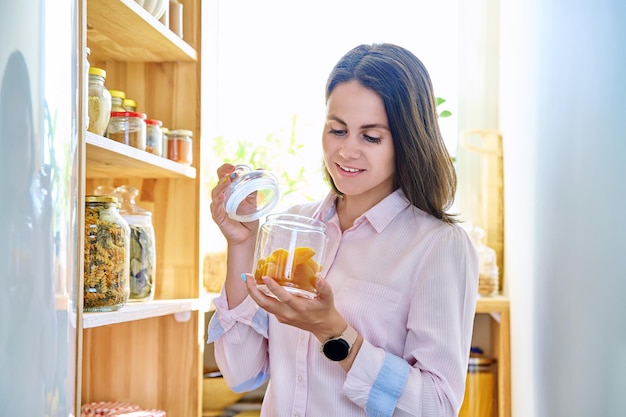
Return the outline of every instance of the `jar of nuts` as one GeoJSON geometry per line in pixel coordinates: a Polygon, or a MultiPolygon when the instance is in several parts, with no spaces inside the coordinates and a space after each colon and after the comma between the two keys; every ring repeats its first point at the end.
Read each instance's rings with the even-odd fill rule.
{"type": "Polygon", "coordinates": [[[128,300],[130,292],[129,280],[130,262],[130,229],[128,224],[119,213],[116,198],[109,196],[86,196],[85,203],[84,282],[84,312],[115,311],[125,305],[128,300]]]}

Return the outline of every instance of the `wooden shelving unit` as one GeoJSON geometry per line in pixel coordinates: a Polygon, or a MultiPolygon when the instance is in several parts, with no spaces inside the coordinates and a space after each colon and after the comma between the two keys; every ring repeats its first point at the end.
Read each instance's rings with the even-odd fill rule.
{"type": "Polygon", "coordinates": [[[196,179],[196,169],[138,149],[89,132],[87,132],[86,142],[87,148],[87,178],[110,178],[114,175],[121,175],[132,177],[159,178],[183,178],[196,179]]]}
{"type": "Polygon", "coordinates": [[[511,417],[511,376],[510,331],[510,317],[509,298],[501,296],[492,297],[478,298],[477,305],[476,314],[487,314],[491,317],[490,324],[491,342],[492,344],[491,349],[497,361],[497,391],[498,417],[511,417]]]}
{"type": "Polygon", "coordinates": [[[86,313],[83,314],[83,329],[93,328],[110,325],[169,315],[174,315],[176,321],[184,322],[188,320],[190,312],[195,311],[203,313],[210,311],[212,308],[212,300],[219,294],[211,293],[199,298],[187,299],[159,300],[134,303],[130,302],[120,309],[114,312],[86,313]]]}
{"type": "Polygon", "coordinates": [[[199,238],[201,205],[200,160],[200,73],[201,0],[185,0],[184,29],[185,39],[181,39],[132,0],[85,0],[86,23],[82,29],[91,52],[89,65],[106,70],[106,88],[124,91],[139,104],[137,110],[163,122],[169,129],[188,129],[194,132],[193,152],[196,159],[191,166],[186,166],[88,132],[81,136],[84,158],[79,170],[85,194],[91,194],[98,185],[118,186],[126,183],[140,189],[137,205],[152,212],[156,241],[157,268],[155,301],[141,303],[129,303],[116,312],[84,313],[80,317],[81,361],[77,364],[78,396],[81,404],[94,401],[131,401],[143,407],[165,410],[168,416],[200,417],[202,413],[202,391],[205,312],[209,310],[214,294],[205,294],[202,289],[200,243],[199,238]]]}
{"type": "Polygon", "coordinates": [[[150,62],[197,61],[198,53],[194,48],[163,25],[133,0],[87,0],[87,13],[88,19],[87,34],[92,54],[96,55],[105,60],[132,62],[150,62]]]}

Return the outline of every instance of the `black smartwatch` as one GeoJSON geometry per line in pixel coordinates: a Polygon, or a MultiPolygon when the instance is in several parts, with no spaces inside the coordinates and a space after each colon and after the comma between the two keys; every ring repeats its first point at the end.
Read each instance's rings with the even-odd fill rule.
{"type": "Polygon", "coordinates": [[[339,337],[329,339],[322,346],[322,351],[327,358],[333,361],[341,361],[347,358],[352,348],[358,337],[358,332],[348,324],[347,328],[343,332],[339,337]]]}

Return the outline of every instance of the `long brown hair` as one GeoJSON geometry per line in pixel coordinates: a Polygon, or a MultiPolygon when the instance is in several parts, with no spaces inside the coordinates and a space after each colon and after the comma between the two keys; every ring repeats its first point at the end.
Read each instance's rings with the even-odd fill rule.
{"type": "MultiPolygon", "coordinates": [[[[454,200],[456,189],[456,173],[450,156],[445,146],[438,124],[438,114],[431,79],[424,65],[413,53],[399,46],[387,43],[357,46],[342,57],[331,72],[326,85],[326,102],[336,86],[341,83],[355,80],[365,87],[379,94],[383,100],[394,145],[396,173],[394,177],[394,189],[400,188],[413,205],[443,221],[453,223],[457,221],[452,214],[447,213],[454,200]]],[[[340,194],[328,173],[325,169],[326,176],[334,190],[340,194]]]]}

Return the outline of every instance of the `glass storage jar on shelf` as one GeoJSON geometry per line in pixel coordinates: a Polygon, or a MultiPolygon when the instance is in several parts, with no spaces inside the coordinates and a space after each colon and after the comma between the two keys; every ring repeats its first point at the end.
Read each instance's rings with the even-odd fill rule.
{"type": "Polygon", "coordinates": [[[153,154],[160,156],[162,152],[162,123],[160,120],[152,119],[147,119],[146,122],[147,127],[146,138],[146,151],[153,154]]]}
{"type": "Polygon", "coordinates": [[[487,356],[483,355],[481,349],[472,347],[469,360],[464,399],[459,413],[459,417],[495,417],[497,413],[497,364],[495,359],[487,356]]]}
{"type": "Polygon", "coordinates": [[[111,95],[105,85],[106,71],[92,66],[89,70],[88,103],[88,112],[89,120],[88,131],[100,135],[104,135],[106,131],[109,122],[111,109],[111,95]]]}
{"type": "Polygon", "coordinates": [[[146,150],[146,114],[137,112],[112,112],[110,121],[107,130],[107,137],[118,142],[143,150],[146,150]]]}
{"type": "Polygon", "coordinates": [[[91,312],[115,311],[125,305],[128,300],[130,291],[129,282],[130,229],[128,223],[123,219],[118,210],[116,198],[111,196],[86,196],[85,201],[84,272],[84,302],[83,311],[91,312]]]}
{"type": "Polygon", "coordinates": [[[172,160],[185,165],[191,165],[193,161],[193,152],[192,135],[193,135],[192,130],[178,129],[170,131],[168,138],[168,159],[172,160]]]}
{"type": "Polygon", "coordinates": [[[161,156],[167,159],[168,155],[168,139],[170,132],[170,131],[167,127],[163,127],[161,129],[162,137],[162,141],[161,156]]]}
{"type": "Polygon", "coordinates": [[[111,101],[112,103],[111,108],[111,112],[123,112],[127,110],[123,107],[123,103],[126,97],[126,95],[124,91],[116,90],[108,90],[111,95],[111,101]]]}
{"type": "Polygon", "coordinates": [[[137,110],[137,103],[134,99],[130,98],[125,98],[123,102],[123,106],[125,111],[129,111],[134,112],[137,110]]]}
{"type": "Polygon", "coordinates": [[[154,299],[155,289],[156,267],[156,250],[154,228],[152,222],[152,213],[137,206],[135,200],[139,193],[138,189],[127,185],[123,185],[114,189],[113,194],[120,199],[120,213],[127,222],[130,228],[130,294],[129,301],[148,301],[154,299]]]}

